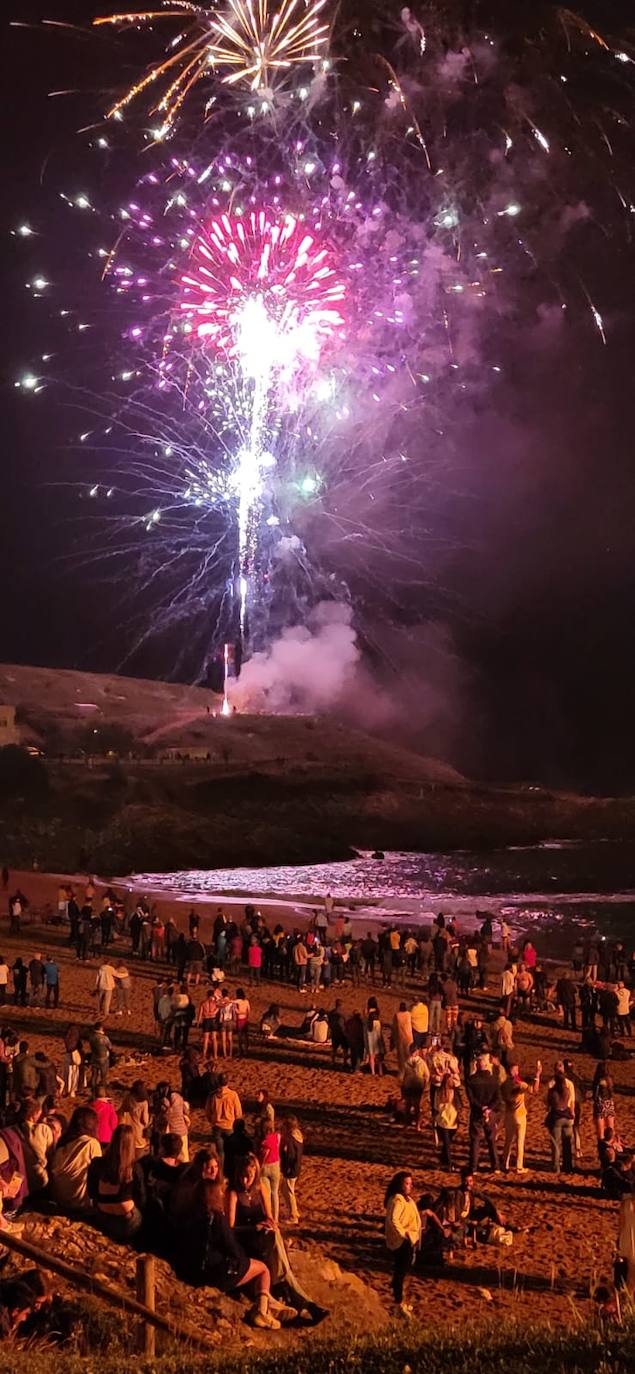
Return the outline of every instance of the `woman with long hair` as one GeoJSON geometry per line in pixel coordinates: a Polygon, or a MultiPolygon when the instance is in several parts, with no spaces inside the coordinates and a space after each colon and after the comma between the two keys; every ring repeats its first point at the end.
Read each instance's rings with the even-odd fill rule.
{"type": "Polygon", "coordinates": [[[129,1126],[133,1129],[136,1153],[138,1158],[148,1152],[150,1138],[148,1094],[144,1081],[139,1079],[134,1081],[130,1088],[124,1095],[119,1106],[118,1115],[119,1124],[129,1126]]]}
{"type": "Polygon", "coordinates": [[[279,1213],[279,1199],[281,1168],[280,1155],[281,1135],[273,1123],[264,1132],[260,1141],[259,1158],[261,1169],[261,1177],[268,1183],[271,1197],[271,1204],[272,1216],[277,1224],[279,1213]]]}
{"type": "Polygon", "coordinates": [[[455,1085],[456,1080],[453,1074],[448,1072],[444,1074],[441,1084],[435,1096],[435,1105],[433,1123],[436,1134],[440,1144],[440,1162],[441,1166],[449,1169],[453,1169],[452,1150],[458,1128],[459,1118],[456,1100],[457,1091],[455,1085]]]}
{"type": "Polygon", "coordinates": [[[412,1195],[414,1178],[408,1169],[395,1174],[389,1184],[385,1194],[385,1233],[386,1243],[393,1260],[392,1293],[401,1314],[408,1317],[412,1314],[412,1306],[404,1301],[404,1284],[406,1276],[412,1267],[421,1238],[421,1217],[412,1195]]]}
{"type": "Polygon", "coordinates": [[[254,1138],[259,1146],[266,1134],[275,1128],[275,1109],[267,1089],[262,1087],[257,1089],[256,1096],[257,1109],[254,1119],[253,1132],[254,1138]]]}
{"type": "Polygon", "coordinates": [[[90,1108],[82,1107],[76,1109],[52,1156],[49,1172],[51,1196],[62,1210],[71,1213],[91,1210],[91,1201],[88,1189],[88,1171],[93,1160],[100,1158],[102,1153],[97,1137],[98,1121],[96,1113],[90,1108]]]}
{"type": "Polygon", "coordinates": [[[368,1060],[371,1075],[383,1075],[384,1070],[385,1044],[382,1029],[381,1018],[376,998],[372,995],[367,1001],[367,1013],[364,1028],[365,1053],[368,1060]]]}
{"type": "Polygon", "coordinates": [[[246,1254],[225,1215],[225,1185],[219,1158],[210,1154],[205,1166],[205,1174],[199,1178],[192,1196],[192,1216],[187,1226],[178,1225],[176,1238],[179,1254],[178,1271],[189,1282],[213,1286],[224,1292],[234,1292],[253,1282],[256,1300],[250,1314],[252,1325],[262,1329],[279,1330],[281,1324],[274,1311],[284,1311],[283,1306],[271,1300],[269,1270],[265,1263],[246,1254]]]}
{"type": "Polygon", "coordinates": [[[566,1173],[572,1173],[572,1157],[574,1112],[571,1103],[569,1086],[564,1072],[557,1070],[547,1095],[547,1111],[546,1124],[551,1138],[552,1160],[552,1168],[558,1175],[563,1167],[566,1173]]]}
{"type": "Polygon", "coordinates": [[[211,1146],[197,1151],[192,1161],[181,1172],[169,1202],[169,1211],[171,1220],[175,1227],[187,1226],[195,1215],[195,1200],[199,1183],[206,1180],[214,1180],[222,1176],[222,1163],[215,1147],[211,1146]]]}
{"type": "Polygon", "coordinates": [[[600,1061],[597,1065],[592,1084],[593,1117],[595,1125],[598,1142],[603,1140],[607,1129],[613,1131],[615,1127],[615,1108],[613,1094],[613,1080],[609,1072],[606,1061],[600,1061]]]}
{"type": "Polygon", "coordinates": [[[230,1227],[234,1230],[241,1244],[248,1254],[255,1258],[261,1259],[271,1267],[275,1248],[275,1233],[278,1227],[273,1214],[270,1187],[262,1179],[260,1166],[255,1154],[249,1154],[237,1162],[234,1182],[227,1195],[227,1215],[230,1227]]]}
{"type": "Polygon", "coordinates": [[[266,1264],[273,1283],[282,1285],[281,1291],[291,1304],[277,1303],[274,1314],[283,1321],[294,1318],[299,1312],[307,1320],[315,1324],[324,1318],[326,1311],[318,1306],[301,1287],[292,1270],[277,1222],[273,1218],[270,1190],[266,1179],[262,1178],[256,1155],[250,1154],[237,1162],[234,1183],[227,1193],[226,1210],[229,1225],[241,1246],[249,1256],[266,1264]]]}
{"type": "Polygon", "coordinates": [[[91,1164],[88,1177],[88,1189],[102,1228],[112,1240],[124,1242],[128,1241],[140,1231],[142,1224],[142,1213],[146,1200],[144,1174],[137,1160],[134,1130],[131,1125],[119,1125],[115,1130],[105,1155],[91,1164]]]}

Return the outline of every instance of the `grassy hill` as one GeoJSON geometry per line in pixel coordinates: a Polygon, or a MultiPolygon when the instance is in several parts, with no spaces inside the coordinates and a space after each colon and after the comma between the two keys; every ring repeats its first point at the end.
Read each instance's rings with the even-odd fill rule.
{"type": "Polygon", "coordinates": [[[348,728],[331,717],[219,716],[220,699],[204,689],[111,676],[8,665],[0,667],[0,704],[14,704],[23,738],[40,743],[44,753],[39,787],[3,781],[0,768],[0,858],[14,865],[30,865],[35,858],[42,869],[68,871],[89,866],[101,872],[309,862],[349,857],[352,848],[446,849],[530,842],[546,838],[632,834],[635,806],[632,799],[591,799],[539,790],[490,787],[472,784],[447,765],[348,728]],[[167,750],[196,751],[199,761],[166,760],[167,750]]]}

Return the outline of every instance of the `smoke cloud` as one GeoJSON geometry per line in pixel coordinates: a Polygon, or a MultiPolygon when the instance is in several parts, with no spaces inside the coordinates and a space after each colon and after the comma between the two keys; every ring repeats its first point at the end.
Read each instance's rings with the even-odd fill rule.
{"type": "Polygon", "coordinates": [[[348,605],[335,602],[322,602],[315,608],[308,625],[285,630],[269,650],[257,653],[243,666],[240,677],[231,686],[231,701],[238,709],[282,713],[323,711],[338,705],[351,687],[360,657],[355,631],[351,623],[351,610],[348,605]]]}
{"type": "Polygon", "coordinates": [[[308,625],[285,630],[267,651],[257,653],[243,666],[240,677],[229,685],[231,701],[241,711],[281,714],[330,712],[348,724],[437,757],[451,758],[460,742],[467,685],[464,665],[457,654],[449,628],[433,621],[403,630],[387,630],[371,664],[358,642],[349,604],[323,601],[314,609],[308,625]]]}

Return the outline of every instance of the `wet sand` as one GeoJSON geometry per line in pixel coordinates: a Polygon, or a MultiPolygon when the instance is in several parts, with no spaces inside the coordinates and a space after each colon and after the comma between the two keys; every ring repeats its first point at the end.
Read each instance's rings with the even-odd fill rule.
{"type": "MultiPolygon", "coordinates": [[[[250,1059],[229,1064],[230,1081],[240,1093],[247,1115],[252,1110],[257,1087],[267,1087],[279,1115],[292,1111],[299,1116],[306,1135],[306,1158],[298,1189],[302,1221],[297,1240],[318,1244],[324,1254],[360,1275],[388,1303],[389,1273],[382,1231],[384,1188],[395,1169],[412,1168],[418,1193],[434,1191],[453,1177],[439,1168],[425,1105],[423,1132],[392,1125],[385,1104],[396,1087],[394,1055],[388,1055],[389,1076],[373,1079],[365,1072],[354,1076],[330,1065],[330,1053],[263,1040],[255,1033],[250,1059]]],[[[601,1276],[611,1275],[618,1206],[601,1199],[598,1188],[596,1147],[589,1101],[583,1109],[582,1135],[585,1171],[557,1181],[550,1171],[543,1093],[530,1101],[526,1155],[527,1175],[492,1178],[482,1171],[478,1186],[488,1192],[517,1231],[512,1248],[483,1247],[456,1258],[442,1275],[421,1274],[412,1280],[411,1296],[417,1313],[425,1322],[457,1325],[503,1314],[524,1321],[543,1320],[567,1324],[590,1308],[589,1292],[601,1276]]],[[[80,965],[59,928],[26,925],[18,938],[6,935],[8,920],[1,917],[2,952],[10,964],[18,952],[28,958],[35,949],[54,953],[61,965],[61,1004],[58,1010],[3,1008],[2,1022],[28,1038],[32,1049],[45,1048],[61,1063],[61,1035],[71,1019],[88,1025],[95,1017],[93,988],[98,959],[80,965]]],[[[178,1059],[151,1054],[141,1066],[122,1062],[130,1054],[148,1054],[156,1049],[151,1012],[151,988],[162,966],[129,961],[134,982],[131,1018],[108,1017],[108,1030],[122,1059],[111,1075],[112,1096],[117,1103],[120,1088],[142,1074],[150,1086],[165,1077],[178,1084],[178,1059]]],[[[564,1031],[556,1015],[519,1020],[515,1039],[523,1072],[529,1075],[538,1055],[548,1075],[555,1058],[569,1053],[588,1087],[595,1062],[578,1052],[579,1036],[564,1031]]],[[[376,991],[386,1029],[404,992],[364,984],[360,989],[335,988],[318,995],[320,1004],[330,1007],[339,996],[346,1011],[364,1008],[369,993],[376,991]]],[[[279,1002],[285,1022],[299,1024],[309,997],[284,984],[268,983],[250,993],[254,1023],[271,1000],[279,1002]]],[[[624,1140],[635,1144],[635,1059],[615,1063],[617,1122],[624,1140]]],[[[39,874],[12,874],[11,887],[19,883],[35,905],[57,904],[57,879],[39,874]]],[[[462,1001],[467,1012],[492,1010],[499,980],[493,971],[489,990],[462,1001]]],[[[192,1146],[209,1140],[203,1112],[193,1116],[192,1146]]],[[[300,914],[274,904],[267,914],[296,925],[300,914]]],[[[464,1113],[456,1152],[459,1163],[466,1161],[467,1134],[464,1113]]],[[[211,912],[201,910],[204,939],[217,902],[210,901],[211,912]]],[[[178,909],[182,919],[188,908],[161,899],[160,910],[178,909]]],[[[112,953],[128,956],[128,940],[114,946],[112,953]]],[[[405,995],[413,993],[416,985],[409,981],[405,995]]]]}

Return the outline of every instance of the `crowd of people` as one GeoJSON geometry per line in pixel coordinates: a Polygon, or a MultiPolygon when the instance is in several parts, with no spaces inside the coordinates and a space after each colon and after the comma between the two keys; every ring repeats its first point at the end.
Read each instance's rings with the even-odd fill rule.
{"type": "MultiPolygon", "coordinates": [[[[464,933],[442,915],[420,930],[386,924],[377,935],[354,936],[351,918],[328,899],[305,930],[270,927],[251,903],[236,921],[219,908],[204,937],[198,912],[191,910],[185,932],[141,899],[129,910],[125,899],[108,889],[99,899],[90,880],[80,898],[70,885],[59,888],[56,919],[80,962],[96,961],[92,1023],[67,1025],[59,1064],[5,1027],[0,1033],[0,1189],[5,1227],[28,1201],[89,1218],[113,1240],[146,1244],[168,1257],[182,1277],[229,1291],[248,1287],[253,1294],[252,1321],[271,1330],[284,1321],[319,1321],[323,1314],[299,1287],[289,1264],[281,1228],[299,1223],[297,1184],[302,1162],[303,1133],[295,1116],[277,1118],[264,1090],[249,1126],[231,1076],[231,1063],[249,1054],[252,1043],[288,1039],[321,1047],[342,1072],[391,1075],[388,1109],[393,1121],[430,1137],[441,1168],[454,1172],[461,1161],[460,1182],[413,1203],[411,1173],[396,1174],[386,1194],[386,1243],[394,1259],[393,1296],[400,1312],[409,1315],[402,1285],[414,1262],[444,1264],[459,1248],[483,1242],[511,1245],[514,1232],[492,1201],[473,1187],[485,1151],[489,1172],[527,1174],[526,1137],[528,1106],[537,1098],[544,1115],[552,1172],[570,1174],[583,1163],[582,1127],[588,1102],[598,1149],[597,1169],[603,1196],[619,1202],[635,1197],[633,1154],[621,1137],[615,1104],[613,1062],[619,1041],[631,1038],[635,961],[620,944],[591,940],[575,944],[570,968],[556,977],[528,938],[518,945],[503,918],[496,933],[504,967],[495,971],[493,919],[486,915],[477,930],[464,933]],[[158,965],[152,995],[156,1055],[178,1056],[180,1088],[163,1078],[152,1092],[140,1078],[114,1103],[109,1094],[109,1073],[116,1060],[112,1019],[129,1016],[148,980],[145,964],[158,965]],[[591,1083],[582,1081],[571,1058],[558,1058],[546,1076],[540,1061],[524,1069],[514,1039],[522,1020],[545,1014],[561,1017],[563,1026],[598,1063],[591,1083]],[[307,1000],[300,1025],[284,1024],[279,1001],[273,1001],[254,1025],[249,995],[263,980],[294,985],[307,1000]],[[204,1109],[210,1141],[190,1158],[191,1110],[204,1109]],[[320,993],[346,987],[356,990],[357,1009],[345,1012],[341,996],[322,1006],[320,993]],[[396,991],[401,1000],[387,1021],[380,1009],[381,989],[396,991]],[[86,1104],[63,1111],[83,1094],[86,1104]]],[[[63,1005],[59,963],[54,956],[38,951],[9,965],[0,955],[0,1003],[56,1009],[63,1005]]],[[[9,901],[10,928],[17,933],[29,900],[20,892],[9,901]]]]}
{"type": "MultiPolygon", "coordinates": [[[[290,1265],[282,1231],[300,1220],[296,1189],[301,1170],[304,1138],[298,1119],[291,1114],[277,1120],[273,1103],[261,1092],[250,1124],[226,1074],[212,1071],[191,1048],[181,1057],[179,1090],[163,1079],[152,1091],[139,1078],[114,1101],[105,1083],[91,1073],[85,1104],[64,1112],[65,1082],[42,1053],[33,1055],[22,1041],[10,1061],[0,1132],[0,1236],[21,1231],[22,1209],[52,1211],[93,1224],[113,1241],[146,1247],[170,1260],[178,1276],[195,1285],[208,1284],[228,1292],[245,1288],[252,1291],[251,1322],[257,1327],[278,1330],[281,1324],[315,1324],[327,1315],[300,1286],[290,1265]],[[209,1142],[191,1154],[189,1139],[192,1106],[203,1105],[209,1125],[209,1142]]],[[[80,1079],[71,1085],[75,1100],[87,1084],[80,1079]]],[[[72,1026],[65,1036],[68,1046],[75,1040],[72,1026]]]]}

